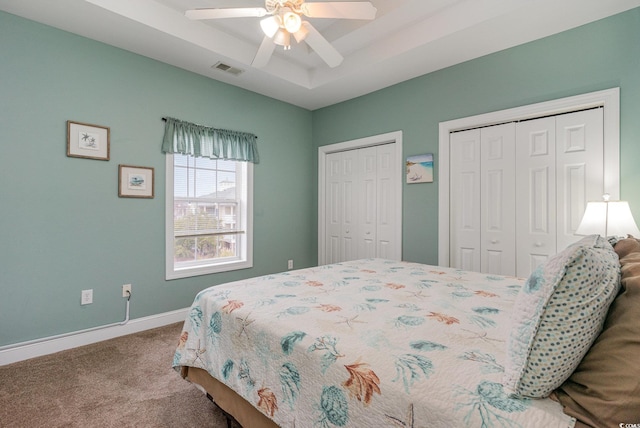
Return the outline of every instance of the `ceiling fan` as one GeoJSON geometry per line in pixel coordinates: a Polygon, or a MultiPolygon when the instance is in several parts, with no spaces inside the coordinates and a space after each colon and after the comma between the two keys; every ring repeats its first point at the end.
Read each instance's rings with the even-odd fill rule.
{"type": "Polygon", "coordinates": [[[343,57],[308,21],[303,21],[302,16],[313,18],[328,18],[370,20],[374,19],[377,11],[371,2],[306,2],[302,0],[265,0],[265,7],[243,8],[210,8],[187,10],[185,14],[189,19],[198,20],[245,17],[267,17],[261,20],[260,24],[265,36],[252,62],[252,66],[259,68],[266,66],[276,46],[280,45],[286,50],[290,49],[290,39],[292,34],[298,43],[304,41],[331,67],[335,67],[342,63],[343,57]]]}

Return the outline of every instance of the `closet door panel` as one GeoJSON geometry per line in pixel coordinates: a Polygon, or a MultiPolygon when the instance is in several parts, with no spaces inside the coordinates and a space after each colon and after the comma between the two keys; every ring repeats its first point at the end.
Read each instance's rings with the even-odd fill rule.
{"type": "Polygon", "coordinates": [[[341,219],[342,183],[342,160],[338,153],[327,154],[325,166],[326,193],[325,198],[325,225],[326,233],[325,260],[329,263],[335,263],[341,261],[340,248],[342,240],[341,235],[341,231],[342,223],[341,219]]]}
{"type": "Polygon", "coordinates": [[[556,155],[555,118],[551,117],[521,122],[516,125],[516,163],[518,167],[516,171],[516,216],[518,220],[516,225],[517,259],[516,272],[517,276],[526,277],[541,263],[556,252],[556,176],[555,159],[556,155]]]}
{"type": "Polygon", "coordinates": [[[515,123],[509,123],[481,129],[481,225],[481,272],[506,275],[515,275],[516,258],[515,229],[515,182],[513,178],[515,174],[515,123]]]}
{"type": "Polygon", "coordinates": [[[351,179],[347,179],[343,181],[342,190],[343,199],[341,204],[343,208],[342,215],[341,239],[340,260],[341,261],[351,260],[357,257],[357,231],[358,227],[357,220],[357,207],[354,207],[353,200],[355,196],[354,181],[351,179]]]}
{"type": "Polygon", "coordinates": [[[342,173],[341,182],[342,186],[341,215],[341,232],[340,261],[355,260],[358,256],[358,240],[359,224],[358,190],[359,182],[359,164],[357,155],[357,151],[347,151],[341,153],[342,167],[342,173]]]}
{"type": "Polygon", "coordinates": [[[358,176],[359,187],[358,196],[358,207],[360,208],[358,236],[357,240],[358,244],[357,258],[368,258],[376,256],[377,202],[377,160],[375,147],[358,149],[358,164],[360,170],[358,176]]]}
{"type": "Polygon", "coordinates": [[[395,159],[395,149],[393,145],[387,144],[376,147],[377,171],[377,185],[376,226],[376,253],[378,258],[399,259],[399,255],[393,253],[396,253],[394,236],[396,223],[400,219],[396,219],[395,210],[396,205],[392,198],[393,184],[397,177],[398,172],[396,167],[398,160],[395,159]]]}
{"type": "Polygon", "coordinates": [[[450,155],[451,159],[450,172],[451,192],[450,201],[452,213],[450,235],[450,266],[466,270],[481,271],[481,244],[480,240],[481,232],[481,207],[480,182],[481,178],[480,165],[481,160],[480,153],[480,129],[467,130],[450,134],[450,155]]]}
{"type": "Polygon", "coordinates": [[[401,260],[402,249],[401,206],[401,191],[404,167],[400,162],[397,142],[380,141],[380,143],[363,147],[355,147],[337,152],[324,154],[324,166],[320,175],[323,190],[320,201],[323,211],[323,224],[321,241],[323,263],[334,263],[362,258],[380,257],[395,260],[401,260]]]}
{"type": "Polygon", "coordinates": [[[603,112],[600,108],[556,116],[557,161],[557,202],[559,223],[557,233],[557,250],[560,251],[582,237],[573,235],[582,218],[587,201],[601,201],[604,190],[604,163],[603,112]]]}

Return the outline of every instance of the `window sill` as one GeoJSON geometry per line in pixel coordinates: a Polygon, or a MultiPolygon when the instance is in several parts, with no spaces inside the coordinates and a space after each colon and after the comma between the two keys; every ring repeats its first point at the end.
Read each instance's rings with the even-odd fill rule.
{"type": "Polygon", "coordinates": [[[253,267],[252,261],[234,261],[213,265],[190,267],[168,270],[166,273],[166,280],[178,279],[225,272],[246,269],[253,267]]]}

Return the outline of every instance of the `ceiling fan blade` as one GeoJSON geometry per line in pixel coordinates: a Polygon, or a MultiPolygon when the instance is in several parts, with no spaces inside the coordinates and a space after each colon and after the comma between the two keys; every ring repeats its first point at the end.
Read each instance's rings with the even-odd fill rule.
{"type": "Polygon", "coordinates": [[[303,40],[332,68],[341,64],[343,60],[342,55],[317,31],[309,22],[303,21],[301,28],[294,36],[298,42],[303,40]]]}
{"type": "Polygon", "coordinates": [[[301,7],[303,14],[311,18],[330,18],[353,19],[371,20],[375,18],[377,10],[371,2],[329,2],[317,3],[311,2],[309,3],[303,3],[301,7]]]}
{"type": "Polygon", "coordinates": [[[262,8],[206,8],[204,9],[200,9],[186,10],[185,15],[188,19],[197,20],[216,19],[225,18],[254,17],[264,17],[267,13],[266,9],[262,8]]]}
{"type": "Polygon", "coordinates": [[[252,66],[258,68],[262,68],[267,65],[276,46],[276,45],[271,38],[265,36],[252,62],[252,66]]]}

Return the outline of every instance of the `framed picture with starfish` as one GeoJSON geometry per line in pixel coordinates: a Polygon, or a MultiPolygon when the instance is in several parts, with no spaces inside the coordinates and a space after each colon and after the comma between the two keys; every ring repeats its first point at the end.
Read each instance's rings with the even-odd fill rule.
{"type": "Polygon", "coordinates": [[[108,161],[110,154],[110,128],[98,125],[69,121],[67,121],[67,156],[108,161]]]}

